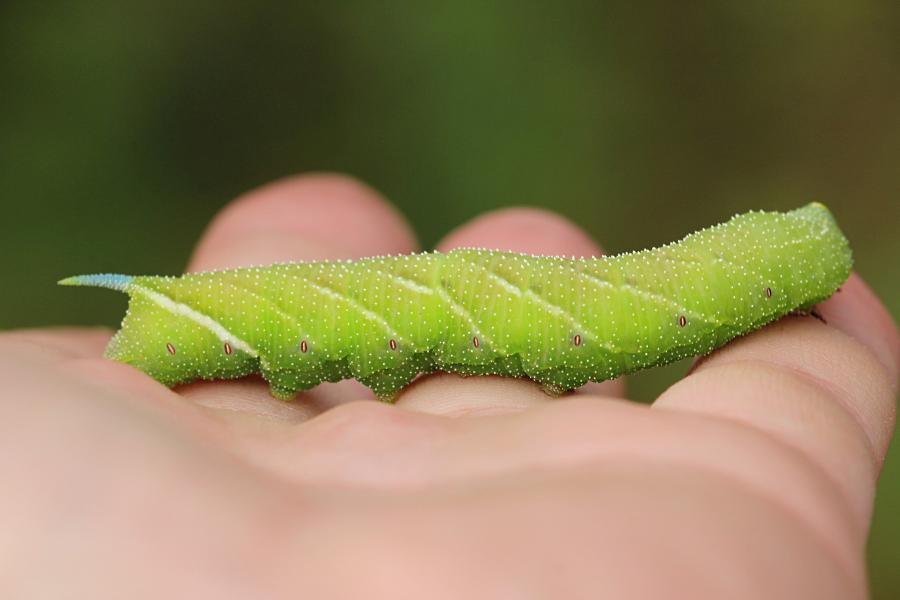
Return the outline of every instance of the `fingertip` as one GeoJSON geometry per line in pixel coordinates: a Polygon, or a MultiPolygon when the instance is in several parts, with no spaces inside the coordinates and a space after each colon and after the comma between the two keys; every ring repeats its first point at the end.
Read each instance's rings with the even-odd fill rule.
{"type": "Polygon", "coordinates": [[[189,269],[195,271],[297,260],[356,258],[367,255],[408,253],[415,250],[418,246],[411,228],[401,214],[375,191],[354,178],[332,173],[318,173],[293,176],[278,180],[245,194],[224,208],[212,221],[197,247],[189,269]]]}
{"type": "Polygon", "coordinates": [[[566,218],[556,213],[538,208],[518,207],[502,209],[484,214],[450,232],[439,245],[438,249],[444,251],[454,248],[471,246],[534,254],[569,256],[597,256],[602,254],[602,250],[587,233],[566,218]]]}
{"type": "Polygon", "coordinates": [[[833,326],[854,338],[872,351],[888,372],[896,389],[898,374],[900,370],[900,336],[895,322],[890,313],[868,285],[854,272],[840,289],[828,300],[820,305],[819,310],[829,325],[833,326]]]}

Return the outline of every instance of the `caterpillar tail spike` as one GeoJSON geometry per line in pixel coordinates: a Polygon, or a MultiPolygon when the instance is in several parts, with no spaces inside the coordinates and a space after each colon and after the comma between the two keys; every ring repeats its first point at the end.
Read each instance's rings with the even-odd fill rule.
{"type": "Polygon", "coordinates": [[[126,292],[129,284],[134,278],[131,276],[119,274],[96,274],[94,275],[85,275],[69,277],[59,281],[57,285],[68,286],[79,286],[98,287],[111,289],[119,291],[126,292]]]}

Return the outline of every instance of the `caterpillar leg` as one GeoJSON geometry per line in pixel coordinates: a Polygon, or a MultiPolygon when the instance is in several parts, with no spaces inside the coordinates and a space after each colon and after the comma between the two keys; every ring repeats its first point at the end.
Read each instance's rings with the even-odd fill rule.
{"type": "Polygon", "coordinates": [[[558,385],[550,382],[540,383],[541,390],[546,394],[552,398],[557,398],[561,396],[570,390],[560,385],[558,385]]]}
{"type": "Polygon", "coordinates": [[[378,371],[367,376],[358,378],[360,382],[370,388],[382,402],[394,403],[401,389],[408,385],[418,374],[432,372],[437,369],[429,352],[414,355],[408,360],[395,367],[378,371]]]}
{"type": "Polygon", "coordinates": [[[820,321],[824,324],[828,324],[826,320],[814,307],[809,309],[804,309],[800,308],[794,310],[789,313],[789,316],[793,316],[812,317],[820,321]]]}
{"type": "Polygon", "coordinates": [[[588,381],[588,377],[585,371],[578,369],[563,367],[552,369],[535,374],[534,380],[540,384],[544,392],[552,397],[558,397],[569,391],[584,385],[588,381]]]}
{"type": "Polygon", "coordinates": [[[274,369],[263,367],[261,373],[264,379],[269,383],[272,396],[280,400],[288,401],[293,399],[299,392],[310,389],[325,381],[338,381],[352,377],[349,366],[346,360],[340,360],[313,364],[304,369],[274,369]]]}

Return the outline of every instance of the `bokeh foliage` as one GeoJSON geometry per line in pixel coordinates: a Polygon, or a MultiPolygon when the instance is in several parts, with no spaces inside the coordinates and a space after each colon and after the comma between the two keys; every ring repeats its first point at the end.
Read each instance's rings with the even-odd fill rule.
{"type": "MultiPolygon", "coordinates": [[[[372,184],[402,208],[428,248],[449,229],[486,209],[525,204],[553,208],[582,224],[612,252],[657,244],[749,208],[787,209],[817,198],[832,208],[856,248],[857,267],[896,315],[900,315],[900,240],[900,4],[889,2],[610,2],[420,2],[246,3],[98,0],[88,3],[6,1],[0,4],[0,277],[0,328],[57,324],[117,323],[125,300],[110,294],[57,289],[53,283],[62,276],[80,272],[178,273],[207,221],[225,202],[251,187],[286,174],[311,170],[345,170],[372,184]]],[[[881,484],[870,552],[875,597],[900,596],[900,452],[895,444],[881,484]]],[[[684,363],[633,378],[633,396],[646,400],[684,372],[684,363]]]]}

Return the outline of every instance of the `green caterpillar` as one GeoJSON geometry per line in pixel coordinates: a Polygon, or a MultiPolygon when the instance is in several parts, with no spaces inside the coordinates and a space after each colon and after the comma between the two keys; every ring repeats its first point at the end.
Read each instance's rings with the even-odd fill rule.
{"type": "Polygon", "coordinates": [[[64,279],[60,284],[107,287],[130,294],[129,308],[120,329],[107,348],[105,356],[133,365],[168,386],[199,379],[229,379],[261,372],[276,397],[286,399],[321,382],[355,377],[388,402],[418,374],[441,370],[470,375],[492,374],[533,379],[553,394],[711,350],[798,309],[807,309],[830,296],[849,276],[852,260],[848,243],[827,208],[817,202],[787,213],[750,212],[656,249],[595,258],[546,257],[480,249],[468,249],[342,261],[295,263],[166,277],[111,275],[88,275],[64,279]]]}

